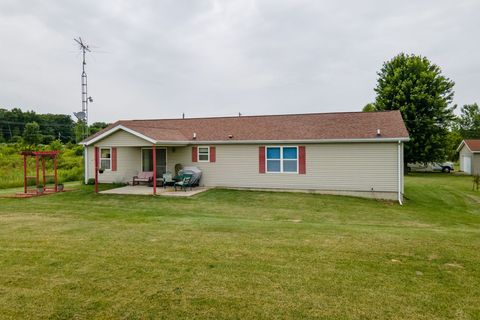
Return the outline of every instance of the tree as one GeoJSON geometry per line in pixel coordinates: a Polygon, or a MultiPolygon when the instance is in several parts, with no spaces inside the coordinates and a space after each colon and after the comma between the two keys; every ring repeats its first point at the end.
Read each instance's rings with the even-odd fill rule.
{"type": "MultiPolygon", "coordinates": [[[[33,111],[25,111],[25,112],[18,108],[14,108],[10,110],[0,108],[0,131],[3,132],[6,142],[12,142],[14,136],[19,136],[23,135],[26,123],[35,122],[39,124],[41,134],[47,136],[53,136],[56,138],[60,138],[63,142],[74,141],[74,131],[73,133],[74,123],[70,116],[62,114],[37,114],[33,111]]],[[[51,137],[46,139],[51,140],[51,137]]]]}
{"type": "Polygon", "coordinates": [[[374,103],[369,103],[367,104],[363,107],[362,112],[372,112],[376,111],[376,108],[374,103]]]}
{"type": "Polygon", "coordinates": [[[75,140],[77,143],[81,141],[85,138],[84,135],[85,122],[78,120],[74,128],[75,140]]]}
{"type": "Polygon", "coordinates": [[[40,133],[40,126],[35,122],[30,122],[25,125],[25,128],[23,134],[23,140],[26,145],[35,145],[39,144],[42,138],[42,136],[40,133]]]}
{"type": "Polygon", "coordinates": [[[479,106],[475,103],[471,104],[465,105],[461,108],[461,113],[458,119],[458,130],[461,136],[465,139],[480,138],[480,110],[479,106]]]}
{"type": "Polygon", "coordinates": [[[94,134],[108,126],[110,124],[103,122],[93,122],[89,127],[89,133],[90,135],[94,134]]]}
{"type": "Polygon", "coordinates": [[[446,158],[448,145],[446,139],[451,124],[455,117],[453,112],[456,106],[450,107],[454,93],[454,82],[442,75],[440,67],[432,63],[425,57],[401,53],[389,61],[384,63],[378,75],[378,82],[375,90],[377,94],[375,102],[376,111],[385,110],[400,110],[410,135],[410,141],[405,144],[405,163],[442,161],[446,158]]]}
{"type": "Polygon", "coordinates": [[[453,161],[454,161],[458,160],[459,156],[458,152],[456,150],[463,139],[459,131],[454,129],[454,130],[449,131],[446,137],[447,151],[447,159],[453,161]]]}

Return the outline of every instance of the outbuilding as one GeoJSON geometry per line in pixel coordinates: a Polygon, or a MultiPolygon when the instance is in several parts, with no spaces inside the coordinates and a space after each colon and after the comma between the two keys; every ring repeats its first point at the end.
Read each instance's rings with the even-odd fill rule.
{"type": "Polygon", "coordinates": [[[467,139],[462,141],[456,151],[459,152],[460,170],[468,174],[480,174],[480,139],[467,139]]]}

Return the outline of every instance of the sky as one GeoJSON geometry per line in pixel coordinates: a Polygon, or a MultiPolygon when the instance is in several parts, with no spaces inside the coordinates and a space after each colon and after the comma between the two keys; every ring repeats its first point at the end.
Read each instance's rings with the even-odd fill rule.
{"type": "Polygon", "coordinates": [[[377,74],[383,63],[401,52],[423,55],[441,67],[444,75],[456,82],[454,103],[461,105],[480,101],[480,18],[480,1],[412,0],[397,1],[243,0],[144,0],[130,1],[112,0],[78,1],[0,0],[0,108],[16,107],[41,113],[57,113],[70,114],[81,109],[81,54],[73,39],[80,36],[93,50],[87,57],[88,90],[94,101],[89,107],[90,122],[99,121],[111,122],[121,119],[170,118],[214,116],[297,113],[360,111],[365,104],[374,101],[377,74]]]}

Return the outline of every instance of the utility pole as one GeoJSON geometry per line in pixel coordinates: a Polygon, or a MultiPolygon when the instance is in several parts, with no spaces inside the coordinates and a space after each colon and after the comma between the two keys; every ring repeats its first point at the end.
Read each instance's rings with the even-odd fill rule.
{"type": "Polygon", "coordinates": [[[78,120],[83,123],[82,138],[86,138],[89,134],[88,123],[88,106],[89,102],[93,102],[92,97],[88,96],[87,83],[87,75],[85,70],[86,62],[86,53],[91,51],[88,45],[85,44],[80,37],[73,40],[78,44],[80,49],[82,53],[82,68],[81,81],[82,103],[82,111],[80,112],[74,113],[78,120]]]}

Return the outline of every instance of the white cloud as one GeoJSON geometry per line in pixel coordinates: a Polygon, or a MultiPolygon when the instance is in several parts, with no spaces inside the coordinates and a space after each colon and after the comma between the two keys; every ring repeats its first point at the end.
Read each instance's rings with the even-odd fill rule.
{"type": "Polygon", "coordinates": [[[476,16],[480,6],[477,1],[406,1],[402,2],[376,1],[284,1],[280,0],[142,1],[0,1],[0,38],[3,44],[0,59],[0,106],[29,108],[39,112],[60,112],[70,114],[80,108],[80,57],[72,38],[81,36],[94,47],[94,53],[88,56],[89,93],[96,99],[90,108],[92,121],[113,121],[119,118],[178,117],[183,111],[189,116],[203,116],[233,114],[256,114],[358,110],[373,99],[376,74],[383,62],[401,51],[425,55],[441,66],[445,74],[456,82],[456,102],[460,104],[479,101],[480,66],[477,57],[480,45],[476,38],[480,23],[476,16]]]}

